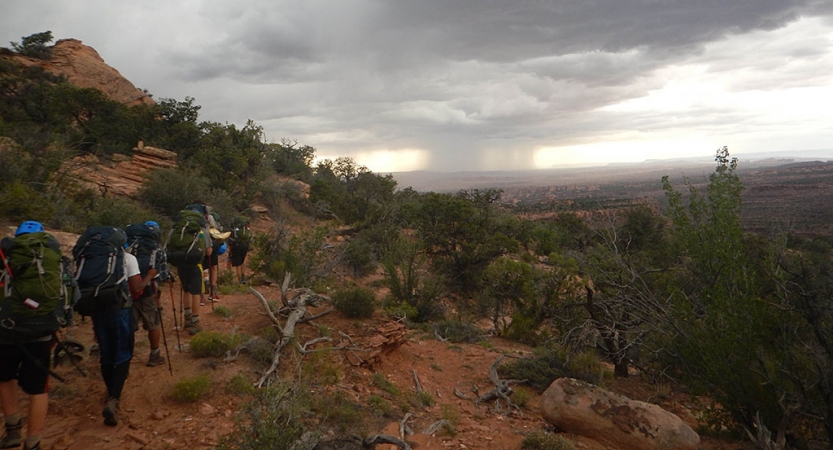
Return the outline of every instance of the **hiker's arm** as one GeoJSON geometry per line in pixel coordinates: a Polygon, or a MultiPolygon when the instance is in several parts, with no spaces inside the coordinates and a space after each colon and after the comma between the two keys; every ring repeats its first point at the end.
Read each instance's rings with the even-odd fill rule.
{"type": "Polygon", "coordinates": [[[156,276],[157,272],[156,268],[150,268],[145,276],[142,281],[142,289],[144,290],[145,287],[149,285],[156,276]]]}
{"type": "Polygon", "coordinates": [[[131,297],[135,299],[140,297],[143,292],[145,285],[141,276],[137,274],[129,277],[128,280],[128,285],[131,297]]]}

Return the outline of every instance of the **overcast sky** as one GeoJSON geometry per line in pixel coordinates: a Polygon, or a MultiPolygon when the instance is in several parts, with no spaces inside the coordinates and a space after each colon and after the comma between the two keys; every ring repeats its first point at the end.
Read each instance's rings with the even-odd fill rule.
{"type": "Polygon", "coordinates": [[[269,143],[287,139],[315,147],[318,157],[350,156],[375,172],[427,169],[445,171],[542,168],[568,164],[637,161],[701,155],[708,160],[721,145],[743,160],[743,153],[823,149],[833,159],[833,0],[540,0],[536,1],[438,0],[234,0],[0,0],[0,46],[49,29],[56,40],[73,37],[96,49],[103,59],[138,87],[149,91],[156,99],[193,97],[200,109],[200,120],[243,125],[249,118],[264,128],[269,143]]]}

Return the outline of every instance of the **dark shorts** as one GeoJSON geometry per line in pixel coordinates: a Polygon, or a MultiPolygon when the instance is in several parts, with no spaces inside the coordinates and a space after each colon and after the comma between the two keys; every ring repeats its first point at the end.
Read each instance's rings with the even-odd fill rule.
{"type": "Polygon", "coordinates": [[[215,249],[210,256],[206,256],[203,261],[203,268],[206,269],[213,266],[218,266],[219,264],[219,255],[218,253],[215,249]]]}
{"type": "Polygon", "coordinates": [[[49,391],[49,374],[47,370],[50,366],[51,353],[53,346],[53,341],[30,342],[18,345],[0,344],[0,381],[6,382],[17,379],[18,384],[25,393],[31,395],[43,394],[49,391]]]}
{"type": "Polygon", "coordinates": [[[145,296],[141,298],[133,301],[133,313],[135,325],[137,329],[140,322],[144,330],[150,331],[159,327],[160,325],[161,312],[158,308],[155,295],[145,296]]]}
{"type": "Polygon", "coordinates": [[[178,273],[183,289],[186,293],[199,295],[202,291],[203,287],[203,275],[198,265],[186,265],[178,268],[178,273]]]}
{"type": "Polygon", "coordinates": [[[244,249],[238,249],[233,247],[230,252],[230,258],[232,266],[235,267],[241,266],[244,264],[245,260],[248,250],[248,248],[244,249]]]}
{"type": "Polygon", "coordinates": [[[123,363],[132,359],[134,347],[134,335],[136,327],[133,318],[133,308],[123,308],[111,313],[101,313],[92,316],[94,333],[99,346],[101,365],[114,366],[123,363]]]}

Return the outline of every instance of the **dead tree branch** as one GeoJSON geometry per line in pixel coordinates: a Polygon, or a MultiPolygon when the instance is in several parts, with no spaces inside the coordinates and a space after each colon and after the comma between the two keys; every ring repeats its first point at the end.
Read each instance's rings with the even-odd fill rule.
{"type": "MultiPolygon", "coordinates": [[[[275,373],[279,365],[281,353],[284,347],[293,341],[295,337],[295,326],[305,316],[308,306],[317,306],[327,298],[305,288],[296,290],[297,294],[288,300],[286,293],[292,276],[287,273],[282,286],[281,297],[282,301],[289,310],[285,323],[283,325],[272,310],[267,300],[253,287],[249,287],[249,291],[259,300],[266,310],[266,314],[279,334],[279,339],[274,345],[274,351],[271,364],[267,370],[254,385],[259,388],[264,386],[275,373]]],[[[306,351],[306,345],[312,345],[308,342],[300,349],[306,351]]]]}

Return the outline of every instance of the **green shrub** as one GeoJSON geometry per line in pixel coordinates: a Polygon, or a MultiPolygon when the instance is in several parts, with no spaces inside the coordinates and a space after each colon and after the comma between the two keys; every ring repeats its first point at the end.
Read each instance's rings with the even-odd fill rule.
{"type": "Polygon", "coordinates": [[[342,432],[353,429],[362,423],[362,416],[360,406],[351,401],[340,391],[336,391],[331,394],[326,394],[316,397],[312,406],[313,411],[323,416],[323,421],[342,432]]]}
{"type": "Polygon", "coordinates": [[[400,301],[388,296],[383,303],[383,310],[389,315],[397,319],[403,319],[413,320],[413,318],[417,316],[418,312],[415,306],[412,305],[405,301],[400,301]]]}
{"type": "Polygon", "coordinates": [[[231,309],[229,307],[225,306],[215,306],[212,312],[215,315],[226,318],[230,318],[232,315],[231,309]]]}
{"type": "Polygon", "coordinates": [[[386,416],[390,414],[392,410],[390,403],[380,396],[375,394],[374,394],[369,397],[368,402],[368,406],[373,410],[375,414],[382,416],[386,416]]]}
{"type": "Polygon", "coordinates": [[[212,380],[210,376],[206,374],[202,374],[192,377],[184,378],[176,383],[173,387],[172,398],[179,402],[195,402],[206,397],[210,393],[212,385],[212,380]]]}
{"type": "Polygon", "coordinates": [[[434,331],[437,335],[450,342],[455,343],[472,343],[481,341],[483,337],[483,333],[471,323],[466,323],[456,320],[445,320],[434,324],[434,331]]]}
{"type": "Polygon", "coordinates": [[[256,391],[253,382],[243,375],[238,373],[231,377],[228,381],[226,387],[226,391],[232,394],[241,396],[254,394],[256,391]]]}
{"type": "MultiPolygon", "coordinates": [[[[247,344],[247,348],[252,359],[262,365],[268,366],[272,361],[275,351],[274,343],[266,338],[258,338],[250,340],[247,344]]],[[[273,333],[277,336],[277,331],[273,333]]]]}
{"type": "Polygon", "coordinates": [[[373,376],[371,384],[388,393],[395,397],[399,397],[401,393],[397,387],[392,383],[383,375],[377,372],[373,376]]]}
{"type": "Polygon", "coordinates": [[[356,287],[337,291],[332,295],[332,299],[337,309],[349,318],[368,318],[372,316],[376,307],[376,300],[374,292],[369,289],[360,287],[356,287]]]}
{"type": "Polygon", "coordinates": [[[518,386],[513,389],[513,393],[510,398],[517,406],[522,407],[526,406],[534,395],[532,391],[522,386],[518,386]]]}
{"type": "Polygon", "coordinates": [[[37,192],[29,185],[21,181],[15,181],[9,185],[3,187],[3,192],[0,193],[0,216],[16,221],[35,220],[45,222],[52,218],[54,209],[51,203],[42,201],[42,193],[37,192]]]}
{"type": "Polygon", "coordinates": [[[526,379],[528,385],[539,391],[544,391],[556,378],[567,377],[579,379],[599,386],[603,382],[605,375],[604,369],[597,357],[590,352],[572,355],[552,349],[539,347],[534,350],[533,355],[529,358],[519,359],[498,367],[498,372],[506,378],[521,379],[526,379]]]}
{"type": "Polygon", "coordinates": [[[359,277],[364,276],[372,272],[375,268],[372,249],[372,245],[361,237],[357,237],[347,242],[342,255],[345,265],[351,269],[354,275],[359,277]]]}
{"type": "Polygon", "coordinates": [[[181,168],[179,169],[161,169],[153,171],[143,184],[138,197],[155,210],[160,212],[172,219],[178,212],[198,198],[206,199],[209,192],[209,181],[195,170],[181,168]]]}
{"type": "Polygon", "coordinates": [[[573,442],[559,435],[540,430],[536,430],[526,435],[522,441],[521,448],[525,450],[574,450],[573,442]]]}
{"type": "Polygon", "coordinates": [[[311,424],[306,424],[303,420],[310,406],[310,399],[305,395],[303,387],[297,384],[278,382],[256,392],[253,400],[242,407],[236,421],[236,430],[222,438],[218,449],[223,450],[289,450],[296,447],[298,441],[305,431],[311,428],[311,424]]]}
{"type": "Polygon", "coordinates": [[[461,419],[461,414],[458,407],[452,404],[443,404],[442,407],[441,419],[445,420],[454,425],[458,425],[461,419]]]}
{"type": "Polygon", "coordinates": [[[417,396],[420,406],[426,407],[430,407],[435,404],[435,400],[429,392],[423,390],[418,392],[417,396]]]}
{"type": "Polygon", "coordinates": [[[337,384],[341,377],[341,366],[333,360],[331,353],[323,352],[315,352],[304,356],[304,359],[301,368],[301,376],[310,383],[325,385],[333,385],[337,384]]]}
{"type": "Polygon", "coordinates": [[[87,225],[102,225],[118,227],[123,227],[132,223],[141,223],[154,217],[153,212],[145,208],[136,201],[129,199],[113,197],[95,198],[87,212],[85,221],[87,225]]]}
{"type": "Polygon", "coordinates": [[[240,342],[239,336],[226,335],[213,331],[205,330],[192,337],[190,343],[191,352],[197,357],[220,357],[225,356],[226,352],[236,347],[240,342]]]}

